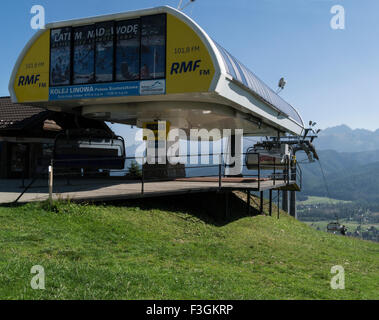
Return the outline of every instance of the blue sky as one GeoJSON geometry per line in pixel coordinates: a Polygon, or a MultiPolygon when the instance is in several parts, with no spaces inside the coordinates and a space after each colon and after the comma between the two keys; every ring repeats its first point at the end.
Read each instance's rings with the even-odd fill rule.
{"type": "MultiPolygon", "coordinates": [[[[364,128],[374,130],[379,128],[379,7],[379,0],[293,0],[289,1],[277,0],[198,0],[185,11],[207,31],[211,37],[220,43],[269,85],[276,88],[279,77],[284,76],[288,83],[281,95],[290,103],[297,108],[305,121],[312,120],[317,122],[320,128],[332,126],[344,123],[353,128],[364,128]],[[346,11],[346,29],[337,31],[330,27],[331,14],[329,9],[336,4],[343,5],[346,11]]],[[[180,0],[140,0],[136,1],[122,0],[67,0],[63,1],[53,0],[24,0],[10,1],[6,0],[2,4],[0,16],[2,46],[0,52],[0,60],[2,75],[0,79],[0,96],[8,95],[8,82],[12,68],[22,48],[35,31],[30,28],[30,8],[36,4],[43,5],[46,10],[46,23],[50,22],[139,9],[167,4],[176,7],[180,0]]]]}

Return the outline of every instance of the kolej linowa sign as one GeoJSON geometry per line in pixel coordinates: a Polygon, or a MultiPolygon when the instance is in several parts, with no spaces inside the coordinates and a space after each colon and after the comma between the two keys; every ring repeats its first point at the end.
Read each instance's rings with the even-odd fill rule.
{"type": "Polygon", "coordinates": [[[19,59],[12,76],[11,85],[12,98],[18,102],[39,102],[151,95],[161,95],[175,93],[208,92],[215,73],[214,64],[206,46],[197,33],[184,22],[169,13],[159,13],[124,19],[117,17],[109,20],[96,18],[94,23],[89,19],[79,21],[48,25],[46,29],[37,33],[24,50],[19,59]]]}

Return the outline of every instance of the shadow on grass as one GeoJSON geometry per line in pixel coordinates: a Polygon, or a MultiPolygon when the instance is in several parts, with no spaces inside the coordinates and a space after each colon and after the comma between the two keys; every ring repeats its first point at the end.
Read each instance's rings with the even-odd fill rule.
{"type": "Polygon", "coordinates": [[[157,209],[172,212],[178,212],[178,211],[192,215],[200,219],[206,223],[218,226],[223,226],[239,219],[250,216],[255,216],[261,214],[255,205],[259,200],[251,195],[250,211],[246,202],[247,195],[244,200],[233,192],[202,192],[200,193],[193,193],[184,195],[168,196],[127,200],[123,200],[108,202],[102,204],[110,204],[121,207],[138,207],[142,210],[150,210],[157,209]]]}
{"type": "MultiPolygon", "coordinates": [[[[250,209],[247,204],[247,193],[239,191],[236,192],[225,191],[221,192],[205,192],[193,193],[182,195],[154,197],[150,197],[135,199],[94,202],[89,203],[72,200],[68,200],[55,201],[50,205],[49,201],[37,202],[42,210],[59,213],[66,203],[81,203],[81,205],[109,205],[119,207],[137,207],[144,211],[148,211],[156,209],[171,212],[182,212],[194,216],[208,224],[219,226],[223,226],[239,219],[251,216],[256,216],[261,214],[259,210],[259,197],[252,195],[250,197],[250,209]]],[[[10,203],[8,204],[1,204],[0,207],[13,208],[17,208],[27,205],[24,203],[10,203]]],[[[268,203],[265,200],[264,212],[267,212],[268,203]]],[[[273,208],[274,212],[277,209],[273,208]]]]}
{"type": "Polygon", "coordinates": [[[12,202],[8,203],[2,203],[0,204],[0,208],[17,208],[27,205],[24,203],[19,203],[12,202]]]}

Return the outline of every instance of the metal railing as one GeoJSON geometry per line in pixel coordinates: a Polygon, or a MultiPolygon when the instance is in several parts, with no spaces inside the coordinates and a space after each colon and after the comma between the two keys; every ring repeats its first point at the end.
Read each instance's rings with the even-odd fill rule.
{"type": "MultiPolygon", "coordinates": [[[[159,164],[145,164],[147,157],[134,157],[100,158],[50,159],[50,165],[41,172],[36,173],[32,180],[25,188],[16,201],[16,202],[28,191],[38,178],[48,178],[49,198],[52,199],[52,195],[54,191],[54,185],[57,180],[66,180],[66,185],[69,186],[73,180],[78,181],[88,179],[98,178],[102,183],[108,180],[120,180],[140,183],[140,189],[139,193],[143,196],[145,193],[145,183],[154,182],[175,180],[179,178],[193,178],[197,177],[206,178],[217,178],[217,185],[219,190],[222,190],[225,185],[225,179],[231,164],[227,163],[226,158],[230,154],[222,153],[214,154],[183,155],[174,157],[178,159],[197,157],[212,157],[212,163],[200,164],[195,164],[188,163],[176,165],[172,164],[168,161],[169,166],[164,167],[159,164]],[[98,169],[94,163],[97,161],[121,161],[124,165],[124,169],[98,169]],[[88,164],[93,163],[91,170],[90,166],[82,168],[74,166],[70,168],[70,163],[74,164],[80,161],[88,164]],[[135,163],[134,168],[135,172],[131,172],[132,163],[135,163]]],[[[292,169],[288,160],[285,165],[274,162],[273,168],[267,170],[267,165],[261,163],[259,153],[254,153],[257,155],[258,161],[256,169],[249,169],[245,160],[246,155],[252,153],[241,153],[241,174],[235,177],[246,178],[255,178],[255,187],[250,189],[261,190],[263,181],[272,181],[273,188],[290,184],[293,180],[302,185],[302,172],[300,167],[296,164],[296,170],[292,169]]],[[[248,188],[245,182],[234,182],[241,184],[241,188],[248,188]]],[[[95,181],[89,181],[92,187],[95,181]]],[[[168,157],[166,161],[172,159],[172,157],[168,157]]],[[[84,181],[82,185],[85,190],[84,181]]]]}

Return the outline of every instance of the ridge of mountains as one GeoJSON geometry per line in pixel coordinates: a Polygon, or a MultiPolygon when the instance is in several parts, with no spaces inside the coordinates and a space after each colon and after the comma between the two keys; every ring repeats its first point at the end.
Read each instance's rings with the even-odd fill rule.
{"type": "Polygon", "coordinates": [[[319,137],[315,140],[315,144],[316,148],[320,150],[324,150],[328,149],[337,151],[342,152],[357,152],[377,150],[379,149],[379,129],[372,131],[365,129],[352,129],[346,125],[338,125],[340,126],[331,127],[324,130],[319,133],[319,137]]]}
{"type": "MultiPolygon", "coordinates": [[[[379,204],[379,130],[373,131],[362,129],[352,129],[345,125],[342,125],[334,127],[328,128],[321,132],[318,138],[314,141],[326,176],[329,191],[332,198],[365,202],[371,204],[379,204]]],[[[327,196],[327,190],[322,178],[322,175],[319,163],[315,163],[302,165],[303,175],[303,194],[308,195],[327,196]]]]}

